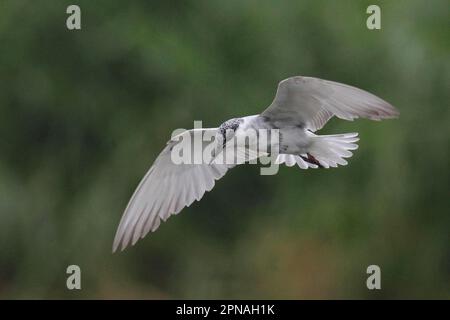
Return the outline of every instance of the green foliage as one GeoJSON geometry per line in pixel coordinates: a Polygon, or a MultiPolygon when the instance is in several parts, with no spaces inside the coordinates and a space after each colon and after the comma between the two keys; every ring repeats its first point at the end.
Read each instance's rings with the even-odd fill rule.
{"type": "Polygon", "coordinates": [[[450,298],[449,117],[450,52],[447,1],[217,1],[78,1],[82,11],[82,30],[69,32],[65,27],[67,1],[34,1],[2,0],[0,7],[0,298],[450,298]],[[111,254],[112,240],[121,215],[132,192],[175,128],[191,128],[194,120],[203,120],[205,126],[215,126],[232,117],[259,113],[272,101],[278,81],[293,75],[309,75],[351,84],[373,92],[393,104],[402,112],[399,120],[377,123],[364,120],[353,122],[332,120],[323,133],[360,132],[360,146],[347,167],[325,170],[302,170],[282,167],[277,176],[260,176],[256,166],[237,167],[222,179],[213,191],[124,253],[111,254]],[[382,291],[370,293],[365,286],[367,265],[379,264],[382,271],[382,291]],[[82,291],[72,292],[65,287],[67,265],[78,264],[82,271],[82,291]],[[382,30],[367,31],[365,9],[376,2],[382,9],[382,30]]]}

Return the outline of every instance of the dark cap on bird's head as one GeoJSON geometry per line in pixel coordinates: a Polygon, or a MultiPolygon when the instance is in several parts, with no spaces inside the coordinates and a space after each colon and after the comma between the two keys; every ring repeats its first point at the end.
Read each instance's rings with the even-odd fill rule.
{"type": "Polygon", "coordinates": [[[218,134],[219,132],[223,138],[223,144],[224,146],[227,140],[227,132],[231,132],[232,131],[234,133],[236,131],[240,124],[243,120],[239,118],[234,118],[229,120],[228,120],[221,124],[218,130],[218,134]]]}

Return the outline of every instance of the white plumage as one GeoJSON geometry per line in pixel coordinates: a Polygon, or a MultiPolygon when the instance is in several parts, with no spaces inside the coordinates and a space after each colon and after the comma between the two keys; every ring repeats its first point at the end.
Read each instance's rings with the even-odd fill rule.
{"type": "MultiPolygon", "coordinates": [[[[235,137],[243,134],[250,129],[278,129],[282,138],[278,146],[279,154],[276,159],[277,164],[285,163],[289,167],[297,165],[302,169],[323,167],[327,168],[348,164],[345,159],[352,156],[351,150],[357,149],[358,133],[352,133],[329,135],[317,135],[313,133],[321,129],[331,117],[335,116],[342,119],[351,121],[357,118],[364,118],[378,120],[398,117],[399,112],[387,102],[368,92],[345,84],[315,78],[298,76],[289,78],[280,82],[275,98],[272,103],[262,114],[229,120],[218,128],[200,129],[216,136],[216,140],[228,142],[230,137],[225,135],[223,129],[232,129],[235,137]]],[[[173,214],[179,213],[183,208],[192,204],[194,200],[199,201],[206,191],[210,191],[215,186],[215,181],[223,177],[232,165],[221,164],[214,162],[199,164],[174,164],[171,159],[171,150],[180,140],[171,139],[142,180],[128,203],[117,230],[113,246],[113,252],[120,246],[123,251],[129,243],[134,244],[150,231],[154,231],[159,227],[161,220],[165,221],[173,214]]],[[[190,130],[181,135],[193,135],[194,130],[190,130]]]]}

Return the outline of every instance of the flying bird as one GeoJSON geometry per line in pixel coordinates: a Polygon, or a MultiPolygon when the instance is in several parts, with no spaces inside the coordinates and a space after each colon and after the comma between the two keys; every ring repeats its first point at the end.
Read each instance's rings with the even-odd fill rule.
{"type": "MultiPolygon", "coordinates": [[[[334,116],[340,119],[351,121],[358,118],[374,120],[397,118],[400,114],[391,104],[368,92],[355,87],[331,81],[310,77],[296,76],[280,81],[274,100],[261,114],[232,119],[225,122],[218,128],[210,128],[189,130],[181,134],[193,136],[197,131],[213,135],[225,146],[227,142],[251,129],[278,129],[280,138],[277,147],[276,163],[291,166],[297,164],[301,169],[316,168],[328,168],[348,164],[345,159],[352,156],[351,150],[357,149],[358,133],[349,133],[330,135],[318,135],[314,133],[319,130],[334,116]]],[[[123,251],[130,243],[133,245],[151,231],[154,232],[160,224],[174,214],[178,214],[183,208],[192,204],[195,200],[199,201],[206,191],[210,191],[215,186],[215,181],[223,177],[232,166],[225,163],[212,162],[196,164],[174,164],[171,158],[171,150],[181,140],[172,138],[157,158],[138,186],[125,209],[117,230],[113,245],[113,253],[120,247],[123,251]]]]}

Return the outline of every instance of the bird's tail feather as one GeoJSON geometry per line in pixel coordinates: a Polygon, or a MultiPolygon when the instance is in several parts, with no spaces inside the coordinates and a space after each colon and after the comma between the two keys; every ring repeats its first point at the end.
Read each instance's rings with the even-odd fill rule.
{"type": "Polygon", "coordinates": [[[349,158],[354,154],[349,150],[354,150],[358,148],[357,141],[359,142],[358,133],[344,133],[346,134],[326,135],[321,135],[315,136],[309,151],[309,154],[313,160],[318,162],[323,168],[336,167],[339,165],[347,165],[347,161],[343,158],[349,158]]]}

